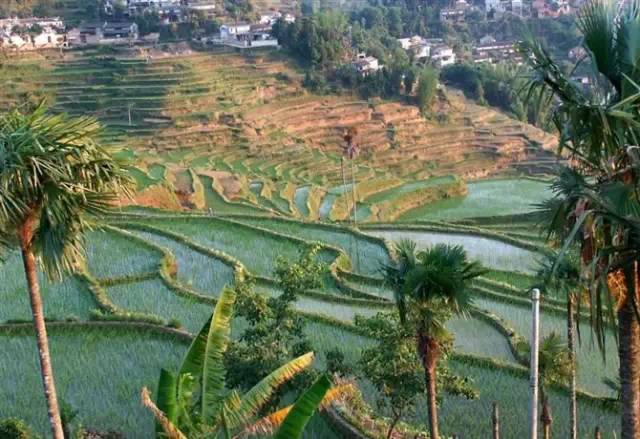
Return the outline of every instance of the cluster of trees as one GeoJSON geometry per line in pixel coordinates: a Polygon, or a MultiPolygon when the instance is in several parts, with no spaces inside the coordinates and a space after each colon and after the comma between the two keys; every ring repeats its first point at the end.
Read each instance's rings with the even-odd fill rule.
{"type": "Polygon", "coordinates": [[[41,16],[45,16],[50,15],[54,9],[54,0],[6,0],[0,3],[0,17],[5,17],[16,16],[20,17],[41,16]]]}
{"type": "Polygon", "coordinates": [[[526,82],[527,71],[521,67],[509,64],[502,64],[496,65],[482,64],[478,65],[465,63],[448,66],[442,69],[440,76],[443,83],[461,89],[468,98],[499,108],[517,119],[530,123],[543,128],[550,128],[548,115],[551,108],[550,94],[545,91],[541,99],[529,100],[523,92],[526,82]]]}
{"type": "Polygon", "coordinates": [[[348,59],[351,51],[349,40],[349,28],[346,18],[342,13],[335,11],[328,11],[301,18],[290,24],[281,19],[274,24],[272,33],[289,52],[300,60],[315,68],[321,69],[328,68],[348,59]]]}
{"type": "MultiPolygon", "coordinates": [[[[427,112],[433,100],[438,83],[436,71],[432,67],[415,64],[405,50],[401,48],[395,36],[391,35],[381,24],[373,26],[363,26],[359,23],[368,21],[363,17],[369,17],[370,22],[380,21],[386,23],[389,17],[374,19],[378,15],[369,11],[376,8],[365,8],[361,13],[362,17],[354,13],[350,20],[342,13],[333,11],[316,13],[298,20],[294,23],[287,23],[280,19],[274,26],[274,34],[282,45],[292,54],[308,66],[304,85],[315,91],[322,92],[329,90],[330,84],[355,91],[364,98],[377,97],[393,98],[404,97],[412,100],[416,99],[422,111],[427,112]],[[385,68],[361,74],[352,63],[356,53],[364,53],[377,58],[385,68]],[[418,90],[417,97],[413,98],[416,85],[418,90]]],[[[400,23],[397,31],[402,32],[400,23]]]]}

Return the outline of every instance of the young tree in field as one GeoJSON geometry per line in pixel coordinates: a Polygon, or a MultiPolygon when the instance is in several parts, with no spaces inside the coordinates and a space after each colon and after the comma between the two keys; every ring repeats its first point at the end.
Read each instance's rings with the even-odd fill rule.
{"type": "Polygon", "coordinates": [[[465,250],[460,246],[436,245],[424,251],[416,253],[415,244],[409,241],[401,241],[396,248],[397,263],[385,267],[385,278],[394,289],[401,323],[409,325],[415,333],[417,342],[417,352],[424,370],[428,403],[428,415],[431,438],[438,439],[439,433],[437,411],[437,365],[443,353],[443,346],[451,337],[444,325],[452,316],[464,314],[471,307],[472,299],[469,290],[469,283],[484,272],[478,263],[468,261],[465,250]]]}
{"type": "Polygon", "coordinates": [[[582,177],[570,191],[570,196],[577,201],[571,211],[559,207],[553,218],[569,230],[566,235],[560,236],[563,256],[576,242],[580,249],[583,271],[589,282],[588,309],[599,346],[604,347],[608,327],[615,326],[618,333],[621,393],[621,439],[640,438],[640,317],[638,302],[640,279],[640,205],[637,195],[640,184],[640,156],[638,146],[640,142],[640,44],[640,9],[637,1],[621,6],[605,0],[592,0],[579,11],[577,22],[583,37],[589,70],[597,73],[591,78],[593,86],[588,90],[573,81],[540,44],[530,41],[523,46],[523,53],[534,72],[527,94],[531,100],[550,92],[557,101],[552,116],[560,135],[559,151],[571,158],[570,164],[574,172],[582,177]]]}
{"type": "Polygon", "coordinates": [[[577,398],[576,393],[577,389],[576,374],[575,349],[576,343],[576,326],[575,321],[577,304],[580,297],[579,291],[580,285],[580,269],[579,262],[576,256],[571,255],[561,259],[558,259],[557,255],[548,255],[542,262],[538,272],[538,276],[544,283],[543,292],[550,288],[564,294],[566,298],[567,308],[567,353],[570,370],[570,377],[569,381],[570,391],[570,438],[577,439],[577,398]]]}
{"type": "MultiPolygon", "coordinates": [[[[553,421],[551,407],[549,399],[549,389],[552,384],[557,383],[565,384],[571,378],[572,368],[567,347],[561,337],[557,333],[552,332],[543,339],[540,345],[539,352],[539,382],[541,413],[540,418],[543,428],[543,439],[551,439],[551,426],[553,421]]],[[[530,350],[530,345],[526,347],[530,350]]]]}
{"type": "MultiPolygon", "coordinates": [[[[380,395],[377,404],[381,410],[388,409],[393,414],[387,432],[387,438],[391,438],[399,422],[415,410],[417,398],[424,393],[421,377],[424,373],[421,363],[415,353],[415,331],[411,326],[401,324],[397,314],[379,313],[369,319],[357,315],[354,323],[372,339],[377,340],[377,344],[363,351],[360,360],[362,375],[373,383],[380,395]]],[[[469,380],[454,374],[443,362],[437,367],[437,386],[448,394],[473,399],[478,398],[478,392],[470,385],[469,380]]],[[[443,358],[452,350],[452,344],[448,342],[441,345],[443,358]]]]}
{"type": "Polygon", "coordinates": [[[422,394],[419,370],[420,365],[414,353],[415,347],[412,338],[412,330],[404,325],[400,325],[387,314],[380,314],[375,317],[364,321],[358,320],[356,325],[364,327],[371,336],[378,340],[377,344],[363,351],[360,360],[360,364],[363,376],[370,380],[380,393],[378,404],[380,409],[388,408],[392,414],[391,421],[387,433],[387,439],[391,438],[398,423],[415,409],[417,397],[422,394]]]}
{"type": "Polygon", "coordinates": [[[38,265],[51,279],[60,279],[64,273],[74,270],[85,258],[83,232],[87,229],[89,218],[104,213],[122,193],[127,193],[130,181],[117,161],[97,141],[100,125],[92,118],[70,118],[63,115],[51,116],[41,104],[32,113],[24,114],[16,109],[0,117],[0,236],[4,236],[4,242],[21,250],[36,334],[41,372],[50,423],[54,439],[63,439],[63,433],[50,356],[38,278],[38,265]]]}
{"type": "Polygon", "coordinates": [[[421,73],[418,81],[417,94],[418,106],[423,114],[427,114],[432,104],[436,94],[438,83],[438,74],[436,70],[430,67],[426,67],[421,73]]]}
{"type": "MultiPolygon", "coordinates": [[[[243,390],[249,389],[262,379],[272,370],[300,355],[311,350],[311,345],[304,331],[305,321],[295,311],[293,305],[301,293],[322,287],[322,276],[327,270],[327,266],[316,258],[320,246],[313,246],[303,251],[297,261],[290,261],[284,258],[278,258],[274,275],[277,285],[283,291],[280,295],[268,298],[254,291],[254,286],[250,279],[236,286],[237,298],[236,314],[247,321],[248,325],[237,341],[232,342],[225,354],[225,363],[227,367],[226,379],[231,387],[243,390]]],[[[266,408],[278,406],[279,399],[291,388],[309,384],[312,379],[311,372],[307,371],[283,387],[280,392],[274,392],[266,408]]]]}

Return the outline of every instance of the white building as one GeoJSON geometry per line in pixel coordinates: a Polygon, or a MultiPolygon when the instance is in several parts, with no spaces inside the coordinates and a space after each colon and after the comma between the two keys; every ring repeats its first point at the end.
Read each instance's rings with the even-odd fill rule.
{"type": "Polygon", "coordinates": [[[378,71],[383,68],[378,59],[372,56],[368,56],[364,53],[358,53],[356,60],[352,63],[355,68],[361,75],[365,76],[373,72],[378,71]]]}
{"type": "Polygon", "coordinates": [[[237,39],[238,35],[249,34],[251,30],[251,25],[247,23],[231,25],[222,25],[220,28],[220,37],[222,40],[226,40],[237,39]]]}
{"type": "Polygon", "coordinates": [[[67,41],[64,23],[59,17],[49,18],[41,18],[34,17],[25,19],[13,18],[0,20],[0,46],[16,50],[33,50],[51,48],[55,48],[66,46],[67,41]]]}
{"type": "Polygon", "coordinates": [[[290,23],[295,22],[295,17],[291,14],[287,13],[283,15],[281,12],[277,11],[271,14],[261,15],[259,23],[265,25],[272,25],[278,20],[282,18],[285,22],[290,23]]]}
{"type": "Polygon", "coordinates": [[[431,48],[431,60],[435,63],[437,67],[442,67],[456,63],[456,56],[452,48],[448,46],[443,45],[431,48]]]}

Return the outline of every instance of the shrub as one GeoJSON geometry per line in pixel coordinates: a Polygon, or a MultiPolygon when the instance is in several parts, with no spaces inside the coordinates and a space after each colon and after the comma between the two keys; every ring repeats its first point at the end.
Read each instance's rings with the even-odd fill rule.
{"type": "Polygon", "coordinates": [[[5,439],[34,439],[39,437],[35,435],[27,424],[21,420],[16,418],[8,418],[0,422],[0,438],[5,439]]]}

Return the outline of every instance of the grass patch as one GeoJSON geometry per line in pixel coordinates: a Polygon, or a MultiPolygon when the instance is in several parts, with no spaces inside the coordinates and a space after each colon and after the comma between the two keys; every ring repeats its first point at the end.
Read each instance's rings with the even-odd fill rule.
{"type": "MultiPolygon", "coordinates": [[[[104,430],[114,430],[124,432],[127,437],[153,437],[154,422],[151,413],[141,406],[139,394],[143,385],[155,390],[161,366],[172,370],[177,368],[187,346],[168,336],[164,337],[121,329],[99,328],[85,328],[78,330],[52,328],[49,332],[50,347],[57,388],[59,397],[80,411],[78,419],[83,425],[104,430]]],[[[42,434],[49,433],[44,398],[38,364],[35,337],[31,335],[2,334],[0,338],[0,350],[3,354],[0,358],[0,386],[3,396],[0,400],[0,411],[3,417],[15,416],[23,419],[42,434]]]]}
{"type": "MultiPolygon", "coordinates": [[[[62,282],[52,283],[43,274],[39,273],[40,286],[45,312],[45,318],[52,320],[60,320],[68,318],[73,318],[83,320],[88,320],[92,309],[96,309],[96,304],[89,291],[83,283],[72,277],[66,277],[62,282]]],[[[0,264],[0,296],[2,300],[2,306],[0,306],[0,323],[9,320],[17,320],[32,321],[32,317],[26,285],[26,281],[23,269],[22,259],[19,253],[13,252],[7,256],[6,262],[0,264]]]]}

